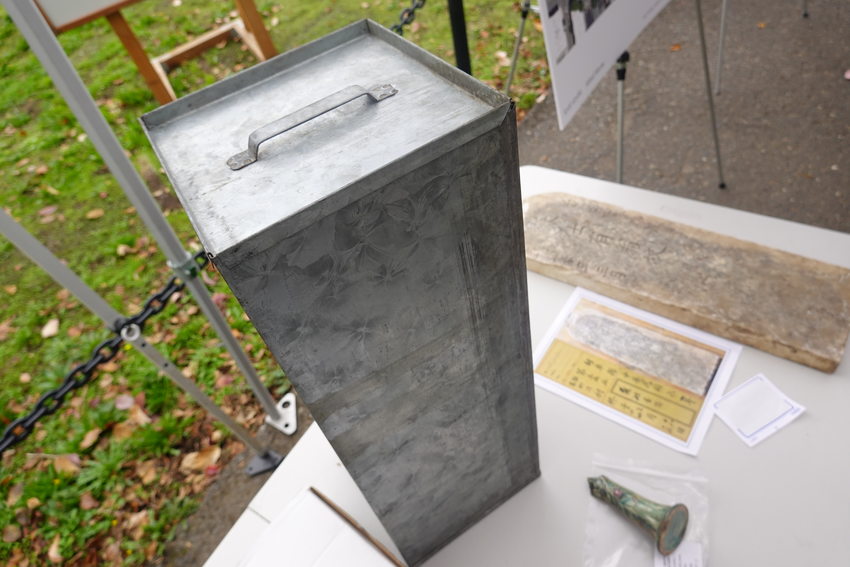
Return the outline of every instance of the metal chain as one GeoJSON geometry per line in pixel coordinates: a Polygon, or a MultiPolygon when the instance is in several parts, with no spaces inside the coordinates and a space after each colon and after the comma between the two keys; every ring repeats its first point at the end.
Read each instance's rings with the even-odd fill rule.
{"type": "MultiPolygon", "coordinates": [[[[84,386],[89,383],[98,366],[110,361],[118,354],[123,343],[122,330],[135,325],[140,332],[149,318],[161,312],[166,306],[169,299],[176,293],[184,289],[186,284],[180,277],[173,275],[161,289],[147,300],[141,310],[133,316],[119,320],[113,326],[115,336],[100,343],[93,351],[88,361],[78,365],[71,369],[58,387],[43,394],[36,403],[30,413],[11,422],[6,428],[0,440],[0,455],[11,447],[20,443],[31,434],[37,422],[43,417],[53,414],[61,408],[67,395],[71,392],[84,386]]],[[[194,277],[210,262],[203,250],[192,257],[193,264],[186,275],[194,277]]]]}
{"type": "Polygon", "coordinates": [[[410,24],[415,20],[416,11],[424,6],[427,0],[411,0],[411,5],[403,9],[400,14],[398,23],[394,24],[390,29],[394,32],[403,35],[403,27],[410,24]]]}

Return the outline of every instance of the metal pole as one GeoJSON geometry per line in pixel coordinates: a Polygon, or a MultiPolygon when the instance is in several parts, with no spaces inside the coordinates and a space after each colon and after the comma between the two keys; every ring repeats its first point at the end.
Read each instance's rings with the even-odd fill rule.
{"type": "Polygon", "coordinates": [[[472,74],[468,44],[463,4],[463,0],[448,0],[448,5],[457,67],[468,74],[472,74]]]}
{"type": "Polygon", "coordinates": [[[624,140],[624,84],[626,76],[626,66],[630,58],[630,54],[626,51],[618,58],[616,71],[617,81],[617,150],[616,154],[617,164],[617,168],[616,183],[623,183],[624,140]]]}
{"type": "Polygon", "coordinates": [[[702,15],[701,0],[695,0],[698,27],[700,39],[701,51],[705,82],[715,148],[719,182],[717,186],[721,189],[726,189],[726,184],[724,178],[721,157],[720,146],[717,125],[710,75],[702,15]]]}
{"type": "Polygon", "coordinates": [[[521,7],[521,20],[516,39],[512,56],[511,66],[505,89],[505,94],[510,97],[510,90],[517,66],[520,47],[524,33],[524,29],[530,9],[531,0],[524,0],[521,7]]]}
{"type": "Polygon", "coordinates": [[[719,34],[718,55],[716,71],[715,94],[719,95],[721,91],[721,82],[723,63],[724,48],[728,0],[723,0],[721,10],[720,29],[719,34]]]}
{"type": "Polygon", "coordinates": [[[226,320],[216,307],[207,289],[197,281],[184,277],[186,265],[191,266],[192,255],[185,250],[129,159],[63,50],[38,9],[31,0],[1,0],[4,6],[86,132],[106,164],[167,257],[170,265],[187,283],[201,309],[247,379],[250,387],[277,428],[276,421],[281,419],[280,413],[267,389],[260,379],[247,356],[233,337],[226,320]]]}
{"type": "MultiPolygon", "coordinates": [[[[120,314],[90,288],[71,270],[66,266],[40,242],[30,234],[6,212],[0,207],[0,232],[5,236],[23,253],[44,270],[59,284],[67,289],[79,299],[113,331],[117,330],[116,325],[122,318],[120,314]]],[[[207,396],[192,382],[183,376],[179,368],[166,358],[143,337],[137,324],[121,330],[121,336],[130,343],[205,409],[225,425],[233,434],[254,451],[257,455],[249,466],[249,474],[256,474],[267,464],[273,469],[283,458],[260,444],[249,432],[229,416],[207,396]]]]}
{"type": "Polygon", "coordinates": [[[65,288],[76,297],[91,311],[101,319],[109,328],[114,330],[116,323],[123,319],[122,315],[89,287],[69,268],[58,259],[40,242],[28,232],[4,210],[0,207],[0,233],[4,236],[24,254],[49,274],[57,283],[65,288]]]}

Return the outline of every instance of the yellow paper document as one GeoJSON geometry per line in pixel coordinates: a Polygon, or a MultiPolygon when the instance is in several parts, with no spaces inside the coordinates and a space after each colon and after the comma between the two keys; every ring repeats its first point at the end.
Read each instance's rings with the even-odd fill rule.
{"type": "Polygon", "coordinates": [[[714,399],[722,393],[741,348],[736,344],[578,288],[535,353],[535,377],[539,385],[678,450],[695,455],[711,420],[702,411],[709,399],[714,399]]]}

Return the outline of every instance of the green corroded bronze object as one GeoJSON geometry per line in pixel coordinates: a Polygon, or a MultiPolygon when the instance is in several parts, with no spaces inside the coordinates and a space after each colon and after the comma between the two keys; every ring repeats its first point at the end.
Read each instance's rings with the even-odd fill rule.
{"type": "Polygon", "coordinates": [[[604,475],[593,478],[588,478],[591,494],[595,497],[610,504],[632,522],[648,532],[655,538],[657,550],[663,555],[669,555],[677,548],[684,538],[688,522],[689,513],[686,505],[679,503],[668,507],[650,500],[614,482],[604,475]]]}

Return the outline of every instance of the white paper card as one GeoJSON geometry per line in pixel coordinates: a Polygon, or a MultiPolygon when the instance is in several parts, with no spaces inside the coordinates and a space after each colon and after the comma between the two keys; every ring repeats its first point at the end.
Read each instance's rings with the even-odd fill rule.
{"type": "Polygon", "coordinates": [[[654,567],[703,567],[702,552],[702,547],[699,542],[689,541],[683,541],[675,552],[667,556],[663,556],[656,549],[655,556],[654,567]]]}
{"type": "Polygon", "coordinates": [[[716,414],[748,445],[752,447],[787,425],[805,411],[804,407],[790,399],[762,374],[757,374],[725,395],[714,405],[716,414]]]}
{"type": "Polygon", "coordinates": [[[392,562],[359,533],[333,509],[311,491],[307,490],[299,494],[269,525],[251,549],[247,549],[240,567],[265,567],[281,565],[288,567],[333,567],[339,565],[350,567],[393,567],[392,562]]]}

